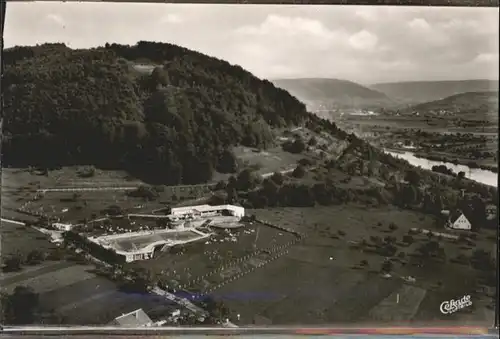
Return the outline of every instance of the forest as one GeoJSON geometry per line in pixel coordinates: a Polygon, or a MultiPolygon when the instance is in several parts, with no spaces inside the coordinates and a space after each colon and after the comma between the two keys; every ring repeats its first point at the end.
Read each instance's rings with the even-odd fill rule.
{"type": "Polygon", "coordinates": [[[6,166],[35,166],[48,169],[68,165],[89,164],[108,169],[124,169],[150,182],[173,185],[206,182],[219,167],[218,161],[234,144],[264,149],[273,144],[273,128],[304,124],[309,118],[305,106],[286,91],[275,87],[271,82],[259,79],[238,66],[171,44],[142,41],[133,46],[107,44],[103,47],[85,50],[73,50],[62,44],[47,44],[30,47],[16,47],[4,50],[4,111],[3,160],[6,166]],[[152,72],[140,72],[135,65],[156,65],[152,72]]]}

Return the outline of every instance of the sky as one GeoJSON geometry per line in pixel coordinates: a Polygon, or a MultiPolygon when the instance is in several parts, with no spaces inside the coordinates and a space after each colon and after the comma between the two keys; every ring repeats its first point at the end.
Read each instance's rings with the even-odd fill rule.
{"type": "Polygon", "coordinates": [[[403,81],[485,79],[498,79],[499,67],[499,8],[471,8],[340,6],[235,5],[166,4],[66,2],[9,2],[7,6],[4,36],[5,47],[40,44],[47,42],[63,42],[74,49],[101,46],[108,43],[134,44],[142,40],[174,43],[240,65],[262,79],[317,77],[346,79],[364,84],[403,81]]]}

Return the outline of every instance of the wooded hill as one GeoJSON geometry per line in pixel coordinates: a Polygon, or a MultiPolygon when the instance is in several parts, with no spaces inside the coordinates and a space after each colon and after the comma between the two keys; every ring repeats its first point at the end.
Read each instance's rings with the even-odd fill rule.
{"type": "Polygon", "coordinates": [[[5,72],[3,81],[5,126],[3,141],[4,165],[54,167],[65,165],[90,164],[105,168],[122,168],[134,173],[166,184],[195,183],[209,180],[218,165],[218,159],[228,147],[238,144],[254,147],[264,148],[273,142],[272,128],[303,124],[309,117],[304,105],[284,90],[275,87],[271,82],[259,79],[240,67],[212,57],[171,44],[142,41],[133,46],[113,44],[98,48],[85,50],[73,50],[62,44],[48,44],[32,47],[15,47],[4,51],[5,72]],[[136,64],[152,64],[161,65],[146,73],[137,71],[136,64]]]}
{"type": "Polygon", "coordinates": [[[411,106],[406,110],[411,112],[414,111],[424,113],[438,113],[442,111],[453,113],[462,118],[472,118],[484,120],[493,120],[489,118],[494,118],[498,119],[498,92],[489,91],[491,92],[470,92],[458,94],[444,98],[444,99],[432,101],[412,106],[411,106]]]}
{"type": "Polygon", "coordinates": [[[391,98],[399,102],[412,105],[431,101],[440,100],[447,97],[462,93],[471,92],[489,92],[491,91],[498,92],[500,82],[492,80],[460,80],[458,81],[414,81],[406,82],[384,83],[371,85],[370,88],[386,94],[391,98]]]}
{"type": "Polygon", "coordinates": [[[335,109],[344,108],[376,108],[380,107],[393,106],[395,103],[383,93],[363,86],[354,82],[345,80],[328,78],[298,78],[294,79],[277,79],[272,82],[279,87],[285,89],[302,101],[308,103],[311,108],[335,109]]]}

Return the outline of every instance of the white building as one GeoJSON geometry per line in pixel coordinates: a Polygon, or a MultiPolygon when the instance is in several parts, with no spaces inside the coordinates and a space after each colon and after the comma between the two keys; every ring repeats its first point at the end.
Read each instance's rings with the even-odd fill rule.
{"type": "Polygon", "coordinates": [[[195,206],[191,206],[172,208],[170,215],[174,219],[196,218],[200,218],[219,215],[229,215],[234,216],[240,218],[244,217],[245,211],[243,207],[231,205],[220,205],[216,206],[206,205],[199,205],[195,206]]]}
{"type": "Polygon", "coordinates": [[[127,233],[96,237],[98,238],[88,237],[89,240],[105,248],[111,249],[118,255],[124,258],[125,262],[131,262],[139,260],[145,260],[153,258],[155,249],[162,251],[172,246],[179,245],[208,238],[211,234],[207,234],[195,229],[188,230],[194,234],[190,239],[176,239],[175,234],[184,231],[172,229],[174,230],[144,231],[127,233]],[[124,242],[133,245],[129,248],[125,248],[119,243],[124,242]]]}
{"type": "Polygon", "coordinates": [[[61,231],[70,231],[72,229],[73,225],[71,224],[57,223],[53,223],[52,226],[54,228],[61,231]]]}
{"type": "Polygon", "coordinates": [[[455,213],[450,216],[448,223],[448,227],[452,229],[461,230],[471,230],[472,226],[470,222],[467,218],[463,213],[455,213]]]}
{"type": "Polygon", "coordinates": [[[116,325],[122,327],[148,327],[153,325],[153,321],[150,318],[142,309],[138,309],[129,313],[121,315],[113,320],[112,325],[116,325]]]}

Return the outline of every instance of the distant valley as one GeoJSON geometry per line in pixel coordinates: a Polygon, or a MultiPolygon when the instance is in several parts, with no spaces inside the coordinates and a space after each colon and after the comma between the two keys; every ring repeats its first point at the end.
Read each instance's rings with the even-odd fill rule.
{"type": "Polygon", "coordinates": [[[383,83],[371,85],[370,88],[383,93],[394,100],[406,104],[417,104],[430,101],[438,100],[461,93],[474,92],[489,92],[494,91],[498,92],[499,85],[498,81],[488,80],[463,80],[459,81],[431,81],[383,83]]]}
{"type": "Polygon", "coordinates": [[[444,114],[453,115],[462,119],[485,120],[491,121],[498,120],[498,92],[490,91],[485,91],[483,92],[469,92],[452,95],[442,99],[427,102],[411,106],[408,108],[407,112],[420,112],[428,114],[440,115],[444,114]]]}
{"type": "Polygon", "coordinates": [[[335,79],[305,78],[299,78],[297,79],[281,79],[273,80],[274,85],[286,90],[297,98],[305,103],[310,110],[347,109],[354,108],[365,109],[381,107],[392,106],[397,104],[384,93],[347,80],[335,79]]]}

